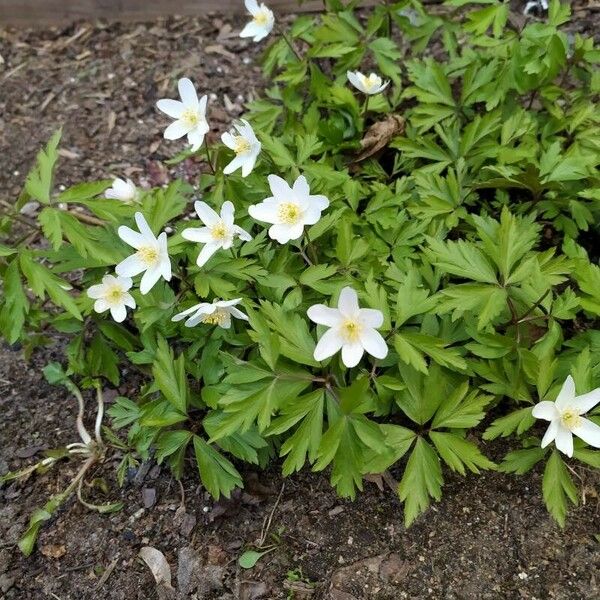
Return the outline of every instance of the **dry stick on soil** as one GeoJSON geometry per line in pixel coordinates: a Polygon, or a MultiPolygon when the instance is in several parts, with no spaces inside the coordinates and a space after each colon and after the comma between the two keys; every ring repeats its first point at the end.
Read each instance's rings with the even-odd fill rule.
{"type": "Polygon", "coordinates": [[[283,482],[279,493],[275,503],[268,518],[265,518],[261,532],[261,536],[257,545],[258,549],[259,548],[263,547],[267,535],[270,528],[273,517],[281,499],[283,492],[285,488],[285,482],[283,482]]]}

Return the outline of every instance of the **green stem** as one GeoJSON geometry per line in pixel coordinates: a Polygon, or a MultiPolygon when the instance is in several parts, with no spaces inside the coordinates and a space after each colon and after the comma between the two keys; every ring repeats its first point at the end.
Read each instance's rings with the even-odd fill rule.
{"type": "Polygon", "coordinates": [[[211,170],[213,175],[217,175],[212,161],[208,144],[207,141],[204,145],[205,148],[205,152],[208,164],[211,170]]]}
{"type": "Polygon", "coordinates": [[[366,95],[366,97],[365,102],[363,107],[362,116],[363,120],[367,119],[366,118],[370,96],[368,95],[366,95]]]}
{"type": "Polygon", "coordinates": [[[278,25],[277,24],[276,29],[285,41],[290,49],[299,61],[303,61],[302,57],[289,38],[282,28],[278,25]]]}

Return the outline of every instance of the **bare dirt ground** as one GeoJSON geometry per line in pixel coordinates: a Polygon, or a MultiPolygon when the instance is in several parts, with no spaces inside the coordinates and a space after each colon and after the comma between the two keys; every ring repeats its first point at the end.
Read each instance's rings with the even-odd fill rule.
{"type": "MultiPolygon", "coordinates": [[[[88,489],[95,501],[125,501],[122,512],[101,516],[70,501],[41,533],[37,553],[25,560],[14,547],[32,511],[65,486],[77,470],[75,463],[63,463],[60,468],[22,483],[0,487],[0,599],[125,600],[164,598],[239,600],[288,598],[473,600],[484,599],[592,600],[600,598],[599,481],[588,470],[577,471],[586,502],[574,511],[562,532],[545,512],[540,495],[540,472],[518,478],[495,473],[465,479],[448,475],[443,499],[407,531],[403,528],[401,506],[393,493],[370,482],[354,503],[338,499],[322,474],[303,473],[283,481],[275,470],[245,473],[246,489],[229,501],[213,502],[199,486],[191,468],[181,488],[165,469],[152,465],[132,476],[122,491],[116,486],[113,462],[94,475],[109,483],[106,497],[88,489]],[[178,596],[157,590],[149,569],[137,559],[141,546],[160,548],[170,563],[178,596]],[[272,515],[265,541],[275,547],[250,570],[241,570],[236,561],[245,548],[257,542],[272,515]]],[[[140,184],[159,185],[178,175],[195,182],[202,165],[189,160],[170,170],[163,162],[181,149],[181,145],[162,140],[164,120],[153,107],[158,97],[176,97],[176,79],[185,74],[212,97],[209,115],[214,138],[242,111],[242,103],[261,91],[260,72],[253,61],[261,49],[236,37],[241,23],[208,16],[203,19],[172,19],[143,24],[101,26],[88,24],[41,31],[0,31],[0,194],[7,199],[16,197],[36,151],[58,125],[64,125],[62,160],[56,184],[68,185],[92,178],[127,175],[140,184]]],[[[60,389],[46,385],[40,370],[49,361],[63,359],[60,343],[40,351],[26,364],[16,349],[0,347],[0,473],[29,465],[45,448],[60,446],[74,440],[75,401],[60,389]]],[[[498,458],[505,448],[491,445],[485,451],[498,458]]],[[[586,12],[585,30],[594,24],[586,12]]]]}

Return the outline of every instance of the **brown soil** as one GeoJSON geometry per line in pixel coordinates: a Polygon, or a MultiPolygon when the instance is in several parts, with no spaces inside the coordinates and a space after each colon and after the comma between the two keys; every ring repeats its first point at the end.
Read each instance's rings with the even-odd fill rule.
{"type": "MultiPolygon", "coordinates": [[[[407,531],[403,526],[401,506],[393,493],[370,482],[354,503],[338,499],[323,474],[303,473],[283,481],[275,470],[245,474],[246,490],[231,501],[215,503],[203,492],[191,468],[181,488],[165,469],[152,465],[134,474],[122,491],[116,485],[112,461],[90,476],[106,479],[109,491],[106,497],[88,489],[94,501],[124,500],[124,510],[111,515],[99,515],[70,500],[41,532],[37,553],[25,560],[14,547],[32,511],[65,486],[77,470],[76,462],[65,462],[47,474],[0,488],[0,600],[56,599],[60,600],[186,598],[231,600],[261,598],[406,599],[600,599],[600,545],[594,535],[598,533],[598,478],[581,471],[585,503],[573,512],[562,532],[546,513],[540,495],[540,472],[517,478],[495,473],[464,479],[448,474],[443,499],[407,531]],[[157,589],[149,569],[136,558],[142,546],[153,546],[164,552],[173,572],[173,583],[179,594],[157,589]],[[241,570],[236,561],[245,548],[256,543],[272,514],[265,543],[276,545],[250,570],[241,570]]],[[[252,62],[260,48],[236,37],[238,26],[213,17],[201,20],[175,19],[146,24],[100,26],[83,23],[66,29],[0,32],[0,154],[0,186],[4,197],[16,197],[35,151],[59,124],[64,124],[63,160],[56,183],[67,185],[91,178],[128,175],[137,182],[158,185],[177,175],[195,180],[201,165],[188,161],[170,170],[162,162],[182,148],[161,138],[165,120],[152,108],[157,98],[175,95],[175,80],[185,73],[202,89],[215,94],[209,114],[215,138],[242,111],[241,103],[260,90],[260,73],[252,62]]],[[[46,384],[40,370],[49,361],[63,358],[59,343],[51,349],[37,351],[29,364],[5,346],[0,351],[0,473],[32,464],[42,450],[75,441],[75,401],[64,391],[46,384]]],[[[490,446],[489,454],[498,456],[503,449],[490,446]]]]}

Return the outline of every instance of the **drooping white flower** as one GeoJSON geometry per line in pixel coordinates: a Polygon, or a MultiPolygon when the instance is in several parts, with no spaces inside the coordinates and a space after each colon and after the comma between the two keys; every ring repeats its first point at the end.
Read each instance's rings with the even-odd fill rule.
{"type": "Polygon", "coordinates": [[[202,96],[199,100],[193,83],[187,78],[181,78],[178,83],[178,88],[181,100],[163,99],[157,101],[157,108],[175,120],[164,130],[164,139],[175,140],[187,135],[187,138],[193,152],[197,151],[203,143],[204,136],[210,130],[206,118],[207,95],[202,96]]]}
{"type": "Polygon", "coordinates": [[[241,302],[241,298],[236,299],[227,301],[214,301],[210,303],[205,302],[197,304],[173,317],[172,321],[180,321],[186,318],[185,327],[192,327],[200,323],[215,325],[228,329],[231,327],[231,317],[248,321],[248,316],[234,306],[241,302]]]}
{"type": "Polygon", "coordinates": [[[245,7],[253,18],[244,28],[239,34],[241,38],[252,37],[254,42],[258,42],[270,34],[274,26],[274,13],[262,2],[259,7],[257,0],[245,0],[245,7]]]}
{"type": "Polygon", "coordinates": [[[87,291],[87,295],[91,298],[95,300],[94,306],[94,310],[99,313],[109,310],[114,320],[119,323],[125,320],[126,316],[126,306],[136,309],[136,304],[135,300],[128,291],[132,286],[132,279],[128,277],[118,277],[108,274],[102,278],[102,283],[91,286],[87,291]]]}
{"type": "Polygon", "coordinates": [[[314,351],[315,360],[322,361],[342,349],[342,361],[346,367],[353,367],[357,365],[365,351],[376,358],[382,359],[387,356],[388,348],[384,339],[377,330],[383,323],[383,313],[376,309],[359,308],[357,293],[350,287],[344,287],[340,294],[337,308],[331,308],[322,304],[312,305],[307,312],[308,316],[313,322],[330,327],[319,340],[314,351]]]}
{"type": "Polygon", "coordinates": [[[138,197],[138,192],[134,183],[129,179],[125,179],[115,178],[112,183],[112,187],[108,188],[105,192],[105,197],[109,199],[115,199],[129,204],[136,201],[138,197]]]}
{"type": "Polygon", "coordinates": [[[301,237],[303,233],[305,225],[312,225],[318,222],[321,216],[321,212],[329,206],[329,199],[323,195],[311,195],[309,186],[304,176],[299,176],[291,187],[281,178],[275,175],[269,175],[268,180],[273,196],[267,198],[260,203],[249,207],[248,212],[256,220],[272,224],[269,230],[269,237],[283,244],[301,237]]]}
{"type": "Polygon", "coordinates": [[[223,170],[224,174],[229,174],[241,167],[242,171],[242,177],[249,175],[253,169],[261,149],[261,143],[256,137],[252,128],[248,121],[242,119],[239,124],[234,124],[234,130],[223,133],[221,139],[224,144],[235,152],[236,156],[223,170]]]}
{"type": "Polygon", "coordinates": [[[220,215],[215,212],[209,205],[202,201],[196,201],[194,206],[199,218],[205,226],[200,228],[187,228],[182,233],[182,237],[187,240],[205,244],[197,257],[197,264],[200,268],[209,260],[212,255],[220,249],[230,249],[236,237],[249,242],[253,237],[242,228],[234,224],[234,205],[229,201],[225,201],[222,206],[220,215]]]}
{"type": "Polygon", "coordinates": [[[347,77],[351,84],[364,94],[373,95],[380,93],[389,85],[390,81],[383,82],[381,77],[374,73],[367,76],[358,71],[353,72],[351,71],[347,71],[347,77]]]}
{"type": "Polygon", "coordinates": [[[136,252],[122,261],[116,266],[115,270],[118,275],[124,277],[133,277],[143,272],[140,287],[141,294],[147,294],[162,276],[168,282],[171,278],[171,265],[167,245],[167,235],[164,231],[156,238],[150,228],[141,212],[135,212],[135,219],[139,233],[126,226],[120,226],[118,230],[119,237],[125,242],[137,250],[136,252]]]}
{"type": "Polygon", "coordinates": [[[594,448],[600,448],[600,426],[582,416],[600,402],[600,387],[580,396],[576,396],[574,379],[569,375],[565,381],[555,401],[541,401],[533,407],[532,413],[535,418],[551,421],[542,440],[541,447],[544,448],[554,441],[557,449],[569,457],[573,457],[573,434],[594,448]]]}

